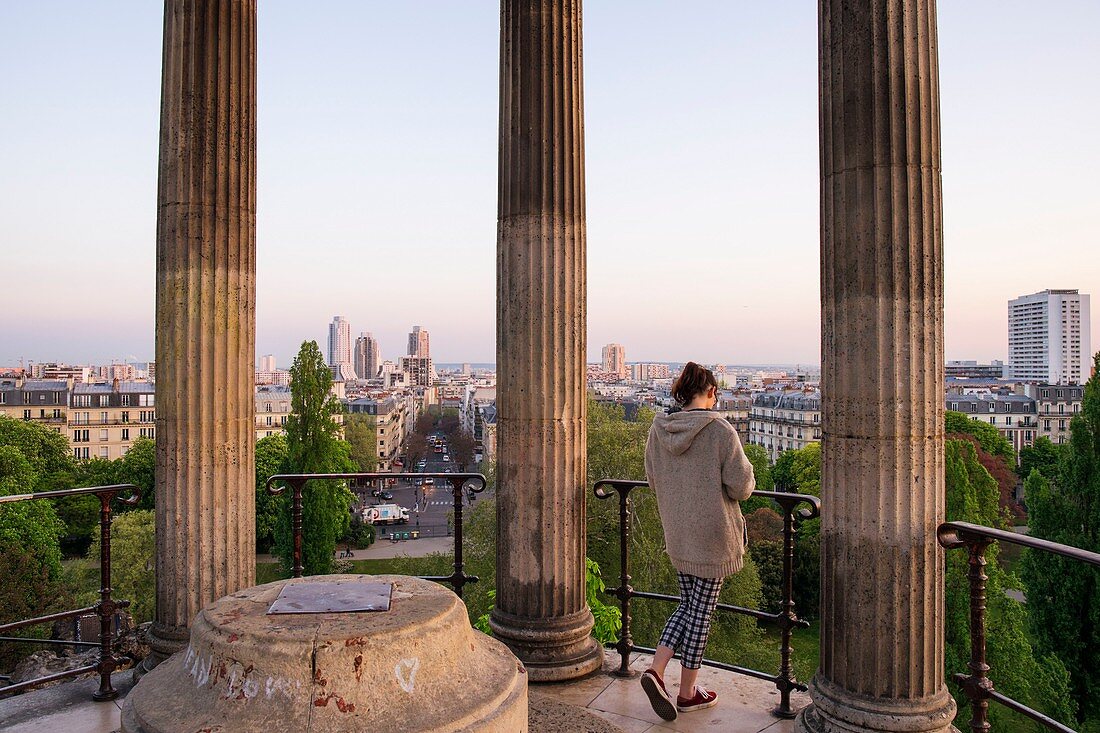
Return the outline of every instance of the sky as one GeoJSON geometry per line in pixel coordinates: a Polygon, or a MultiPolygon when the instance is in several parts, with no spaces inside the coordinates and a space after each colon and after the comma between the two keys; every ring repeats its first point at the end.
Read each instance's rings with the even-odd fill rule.
{"type": "MultiPolygon", "coordinates": [[[[588,0],[584,9],[589,359],[608,341],[625,344],[628,359],[742,364],[820,362],[816,3],[805,0],[764,3],[722,0],[588,0]]],[[[491,0],[258,1],[258,222],[257,351],[287,366],[304,338],[326,343],[328,323],[336,313],[377,336],[385,359],[401,355],[413,324],[429,329],[437,362],[494,362],[499,5],[491,0]]],[[[0,290],[0,366],[27,360],[78,363],[152,359],[156,196],[163,5],[155,0],[0,0],[0,239],[6,271],[0,290]]],[[[967,1],[939,3],[939,31],[947,359],[1005,359],[1008,299],[1047,288],[1073,288],[1100,295],[1100,136],[1095,133],[1100,111],[1100,2],[967,1]]],[[[1092,344],[1100,349],[1100,313],[1093,313],[1092,344]]]]}

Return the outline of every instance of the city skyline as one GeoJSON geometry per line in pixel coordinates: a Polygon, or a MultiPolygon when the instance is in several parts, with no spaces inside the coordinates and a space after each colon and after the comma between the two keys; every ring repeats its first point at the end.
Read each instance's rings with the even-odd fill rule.
{"type": "MultiPolygon", "coordinates": [[[[809,2],[773,9],[701,2],[678,14],[658,2],[637,2],[627,18],[617,3],[591,4],[584,14],[588,240],[588,361],[597,362],[602,344],[620,342],[640,361],[820,363],[816,15],[809,2]],[[660,30],[662,54],[636,41],[660,30]],[[693,292],[689,304],[673,296],[681,281],[693,292]]],[[[327,343],[323,325],[335,312],[377,337],[384,356],[398,357],[410,322],[433,331],[433,350],[449,361],[494,362],[498,6],[483,2],[439,7],[428,18],[413,5],[337,3],[343,22],[290,5],[264,4],[259,12],[258,354],[274,353],[285,366],[304,338],[327,343]],[[414,32],[424,52],[409,55],[405,40],[414,32]]],[[[106,5],[9,3],[0,10],[0,61],[17,72],[0,79],[7,114],[0,121],[0,213],[4,244],[28,274],[81,270],[81,277],[47,289],[38,277],[10,278],[0,299],[5,318],[0,364],[41,355],[78,362],[152,358],[155,213],[162,6],[135,2],[106,5]]],[[[1100,259],[1095,257],[1100,182],[1088,173],[1100,163],[1100,143],[1088,127],[1100,111],[1100,93],[1090,81],[1100,55],[1090,31],[1100,22],[1096,4],[1068,1],[1038,12],[1027,2],[954,4],[939,8],[947,359],[1007,359],[1005,301],[1049,287],[1098,291],[1100,259]]]]}

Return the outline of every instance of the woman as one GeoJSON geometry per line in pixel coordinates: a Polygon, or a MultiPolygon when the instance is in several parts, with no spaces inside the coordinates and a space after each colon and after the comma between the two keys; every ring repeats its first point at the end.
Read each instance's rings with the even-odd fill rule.
{"type": "Polygon", "coordinates": [[[753,469],[732,426],[712,409],[717,403],[718,386],[712,371],[690,361],[672,386],[672,396],[684,409],[655,417],[646,443],[645,464],[648,481],[656,494],[669,557],[677,573],[681,594],[681,602],[666,624],[650,668],[643,673],[640,681],[656,713],[666,720],[675,720],[677,713],[698,710],[716,705],[716,693],[695,685],[723,579],[742,569],[747,537],[738,501],[749,498],[755,486],[753,469]],[[678,698],[674,702],[663,681],[666,665],[679,650],[682,666],[678,698]]]}

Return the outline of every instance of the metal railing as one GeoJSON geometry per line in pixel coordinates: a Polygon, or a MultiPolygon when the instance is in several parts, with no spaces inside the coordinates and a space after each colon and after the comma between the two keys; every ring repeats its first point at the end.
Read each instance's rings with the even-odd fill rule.
{"type": "Polygon", "coordinates": [[[937,539],[946,550],[966,548],[968,552],[968,574],[970,602],[970,615],[971,657],[967,666],[971,674],[956,673],[953,677],[971,703],[971,731],[989,731],[988,713],[989,701],[994,701],[1050,729],[1064,733],[1075,733],[1073,729],[1019,702],[996,691],[989,675],[990,670],[986,656],[986,633],[985,622],[986,596],[985,551],[992,542],[1003,542],[1059,555],[1100,568],[1100,554],[1016,533],[963,522],[945,522],[937,528],[937,539]]]}
{"type": "Polygon", "coordinates": [[[412,480],[430,478],[449,482],[452,488],[454,519],[454,570],[450,576],[419,576],[427,580],[449,583],[461,599],[465,584],[479,582],[479,576],[467,575],[464,571],[463,548],[463,505],[464,491],[480,493],[485,490],[487,483],[485,477],[478,473],[392,473],[372,472],[365,473],[287,474],[279,474],[269,478],[265,487],[270,495],[281,495],[288,486],[291,492],[292,576],[296,578],[303,577],[302,538],[302,510],[303,490],[308,482],[316,480],[334,480],[365,481],[395,479],[412,480]],[[285,486],[276,486],[279,482],[285,486]]]}
{"type": "Polygon", "coordinates": [[[116,612],[129,606],[131,601],[113,599],[111,583],[111,543],[112,501],[116,500],[127,506],[134,506],[140,501],[141,493],[139,488],[131,484],[114,485],[16,495],[0,496],[0,505],[37,500],[50,500],[74,496],[94,495],[100,500],[100,600],[92,606],[60,612],[0,625],[0,642],[11,643],[41,644],[80,647],[99,647],[97,663],[13,684],[0,688],[0,696],[51,682],[96,671],[100,677],[100,687],[93,695],[95,701],[115,700],[119,692],[112,687],[111,675],[123,661],[114,655],[114,619],[116,612]],[[10,632],[31,626],[84,616],[92,613],[99,617],[99,642],[26,638],[7,636],[10,632]],[[129,498],[118,497],[119,492],[130,492],[129,498]]]}
{"type": "MultiPolygon", "coordinates": [[[[704,665],[772,682],[780,692],[780,703],[773,713],[782,718],[794,718],[796,713],[791,709],[790,694],[792,690],[807,691],[807,687],[795,679],[792,664],[791,632],[797,627],[808,627],[808,623],[796,616],[793,595],[793,574],[795,519],[806,520],[820,516],[820,500],[814,496],[782,492],[756,491],[751,496],[773,500],[782,507],[784,517],[782,602],[779,614],[719,603],[716,610],[745,615],[778,627],[781,633],[780,668],[776,675],[748,668],[707,659],[702,660],[704,665]],[[798,507],[804,503],[809,507],[798,507]]],[[[618,587],[606,589],[607,593],[618,598],[621,606],[622,630],[619,641],[609,646],[620,653],[620,667],[614,674],[626,677],[632,676],[629,667],[630,654],[636,652],[655,653],[655,648],[635,646],[631,631],[630,601],[634,598],[680,603],[681,597],[635,590],[630,584],[629,564],[631,537],[631,490],[649,485],[644,481],[605,479],[595,483],[594,492],[598,499],[607,499],[616,493],[619,498],[620,579],[618,587]]]]}

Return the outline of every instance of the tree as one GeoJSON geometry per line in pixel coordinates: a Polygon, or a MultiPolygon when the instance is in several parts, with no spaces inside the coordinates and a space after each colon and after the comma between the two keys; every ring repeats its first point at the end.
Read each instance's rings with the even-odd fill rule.
{"type": "Polygon", "coordinates": [[[453,433],[449,439],[449,448],[451,457],[459,466],[464,472],[473,461],[475,444],[472,436],[462,430],[458,430],[453,433]]]}
{"type": "Polygon", "coordinates": [[[1019,453],[1019,464],[1017,472],[1021,480],[1026,480],[1035,468],[1048,480],[1053,481],[1057,479],[1058,466],[1062,447],[1055,445],[1047,436],[1041,436],[1035,440],[1033,445],[1023,447],[1019,453]]]}
{"type": "MultiPolygon", "coordinates": [[[[288,470],[294,473],[321,473],[354,472],[348,444],[338,438],[339,426],[333,417],[340,412],[339,402],[331,395],[332,375],[315,340],[303,343],[290,371],[292,413],[288,418],[285,426],[288,446],[288,470]]],[[[303,566],[307,575],[330,573],[337,539],[345,534],[350,524],[350,504],[355,499],[343,481],[310,481],[303,492],[302,531],[303,566]]],[[[276,547],[287,569],[293,564],[293,549],[288,508],[280,512],[276,547]]],[[[284,493],[284,506],[289,502],[284,493]]]]}
{"type": "MultiPolygon", "coordinates": [[[[155,589],[155,565],[156,557],[155,534],[155,512],[151,510],[134,510],[118,516],[112,521],[111,546],[112,572],[111,581],[114,599],[125,599],[132,602],[128,609],[137,624],[153,620],[155,613],[156,594],[155,589]]],[[[98,580],[98,565],[100,550],[100,539],[97,534],[86,556],[98,580]]],[[[98,600],[98,593],[93,592],[85,600],[91,604],[98,600]]]]}
{"type": "MultiPolygon", "coordinates": [[[[987,550],[987,658],[996,689],[1063,722],[1073,718],[1074,705],[1069,692],[1069,680],[1064,665],[1053,655],[1037,654],[1026,636],[1027,609],[1006,595],[1005,590],[1017,587],[1017,582],[1001,568],[997,560],[999,548],[995,544],[987,550]]],[[[963,521],[1004,529],[1006,520],[1000,510],[998,483],[977,458],[980,448],[967,439],[947,439],[945,446],[946,513],[947,521],[963,521]]],[[[964,550],[947,552],[945,579],[945,667],[947,673],[966,672],[970,654],[968,556],[964,550]]],[[[989,706],[993,730],[1040,731],[1038,726],[998,706],[989,706]]],[[[955,696],[960,709],[956,725],[964,730],[969,719],[969,705],[960,690],[955,696]]]]}
{"type": "Polygon", "coordinates": [[[378,466],[378,451],[376,418],[370,415],[359,413],[345,415],[344,432],[344,439],[349,444],[351,458],[361,472],[374,472],[378,466]]]}
{"type": "Polygon", "coordinates": [[[965,434],[974,436],[985,451],[990,454],[1011,462],[1015,462],[1015,452],[1010,442],[992,425],[970,418],[964,413],[948,410],[945,414],[945,431],[948,435],[957,434],[965,434]]]}
{"type": "MultiPolygon", "coordinates": [[[[753,467],[756,484],[755,491],[774,491],[774,484],[769,455],[766,449],[762,446],[750,443],[742,445],[746,455],[753,467]]],[[[741,510],[746,517],[762,508],[774,509],[777,505],[769,499],[755,496],[741,502],[741,510]]]]}
{"type": "Polygon", "coordinates": [[[279,497],[271,495],[266,488],[268,479],[272,476],[284,472],[288,461],[289,446],[285,435],[277,434],[262,438],[256,442],[256,459],[255,463],[256,477],[256,543],[258,552],[268,552],[274,544],[276,527],[280,514],[284,509],[284,503],[279,497]]]}
{"type": "Polygon", "coordinates": [[[43,426],[33,423],[0,416],[0,446],[14,446],[28,462],[35,478],[35,484],[21,487],[20,492],[47,491],[67,486],[72,479],[73,464],[68,443],[64,436],[43,426]]]}
{"type": "MultiPolygon", "coordinates": [[[[54,611],[64,595],[61,585],[61,559],[60,540],[65,530],[49,500],[17,502],[0,506],[0,560],[3,564],[4,580],[0,587],[0,623],[7,623],[54,611]]],[[[0,496],[24,493],[39,480],[32,462],[14,445],[0,445],[0,496]]],[[[20,646],[0,649],[0,667],[4,668],[21,656],[25,648],[20,646]]],[[[48,635],[48,627],[38,626],[16,632],[17,636],[40,638],[48,635]]],[[[38,465],[47,467],[51,464],[40,455],[36,457],[38,465]]]]}
{"type": "MultiPolygon", "coordinates": [[[[1042,652],[1056,654],[1071,674],[1074,696],[1081,702],[1080,721],[1100,718],[1100,668],[1095,663],[1100,657],[1100,568],[1044,552],[1028,551],[1023,556],[1020,569],[1026,586],[1033,633],[1042,652]]],[[[1094,357],[1095,374],[1085,386],[1081,413],[1072,419],[1070,440],[1059,462],[1056,483],[1051,483],[1038,467],[1033,468],[1025,484],[1025,497],[1029,512],[1029,527],[1032,536],[1095,552],[1100,551],[1100,353],[1094,357]]]]}
{"type": "MultiPolygon", "coordinates": [[[[141,501],[132,509],[145,510],[153,510],[155,505],[156,463],[156,448],[155,441],[149,438],[139,438],[133,442],[127,453],[116,462],[115,482],[120,483],[128,483],[139,487],[142,493],[141,501]]],[[[130,507],[122,510],[129,511],[130,507]]]]}

